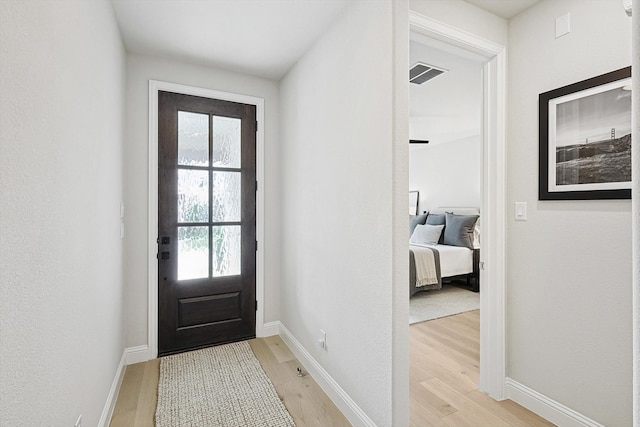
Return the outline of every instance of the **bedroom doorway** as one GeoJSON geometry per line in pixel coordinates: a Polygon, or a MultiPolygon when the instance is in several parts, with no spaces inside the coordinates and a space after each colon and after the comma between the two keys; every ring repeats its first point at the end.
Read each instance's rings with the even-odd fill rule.
{"type": "Polygon", "coordinates": [[[505,146],[505,123],[506,49],[502,46],[410,11],[411,40],[417,39],[434,47],[463,56],[476,58],[481,63],[481,76],[482,100],[480,133],[481,137],[480,224],[482,235],[480,246],[479,272],[481,285],[479,323],[479,389],[497,400],[504,400],[505,360],[505,253],[504,249],[505,229],[505,168],[504,164],[505,146]]]}
{"type": "Polygon", "coordinates": [[[410,229],[410,279],[415,286],[411,288],[410,311],[410,324],[451,315],[479,308],[479,281],[480,229],[478,221],[481,203],[482,129],[482,66],[485,60],[480,55],[434,46],[432,40],[412,32],[410,40],[409,131],[409,194],[417,194],[417,216],[412,217],[410,229]],[[439,267],[431,269],[436,275],[423,268],[416,270],[417,266],[424,267],[436,261],[439,267]],[[470,234],[460,235],[462,228],[470,230],[470,234]],[[434,242],[426,237],[436,237],[434,242]]]}

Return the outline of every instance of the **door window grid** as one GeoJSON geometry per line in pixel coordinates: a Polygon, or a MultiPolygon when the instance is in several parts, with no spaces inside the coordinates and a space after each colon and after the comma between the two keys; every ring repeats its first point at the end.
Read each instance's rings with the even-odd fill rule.
{"type": "Polygon", "coordinates": [[[178,116],[178,267],[178,280],[219,277],[241,274],[241,139],[241,119],[179,111],[178,116]],[[203,124],[202,116],[206,116],[208,123],[207,129],[203,124]],[[206,135],[207,142],[206,151],[203,142],[203,135],[206,135]],[[207,153],[206,158],[201,155],[207,153]]]}

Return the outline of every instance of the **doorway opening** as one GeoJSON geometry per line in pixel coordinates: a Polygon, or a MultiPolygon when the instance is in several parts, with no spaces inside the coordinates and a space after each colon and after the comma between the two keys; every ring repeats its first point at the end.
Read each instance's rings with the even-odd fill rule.
{"type": "Polygon", "coordinates": [[[497,400],[504,400],[504,381],[506,376],[505,359],[505,163],[505,126],[506,48],[502,46],[444,24],[414,12],[410,12],[409,22],[413,37],[436,48],[468,57],[474,57],[482,63],[481,179],[480,194],[480,227],[482,234],[480,245],[479,273],[480,279],[480,374],[478,388],[497,400]]]}
{"type": "Polygon", "coordinates": [[[409,183],[410,193],[418,196],[417,215],[410,222],[410,249],[414,259],[410,263],[410,280],[419,271],[414,268],[427,260],[425,251],[437,251],[440,276],[433,278],[419,276],[419,280],[411,290],[410,307],[410,323],[413,324],[478,309],[480,304],[479,296],[480,226],[478,219],[481,213],[482,119],[482,66],[485,58],[464,52],[460,53],[431,46],[431,40],[412,32],[410,43],[410,59],[411,71],[425,63],[436,64],[441,73],[426,81],[419,76],[411,81],[409,88],[409,183]],[[421,235],[428,231],[439,239],[430,242],[421,235]]]}

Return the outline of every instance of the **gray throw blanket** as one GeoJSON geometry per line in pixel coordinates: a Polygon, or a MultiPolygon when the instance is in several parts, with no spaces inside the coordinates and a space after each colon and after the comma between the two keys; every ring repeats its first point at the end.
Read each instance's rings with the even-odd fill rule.
{"type": "Polygon", "coordinates": [[[439,252],[433,247],[429,247],[417,246],[413,248],[410,245],[410,281],[409,285],[410,289],[410,297],[419,291],[425,290],[442,289],[442,284],[440,262],[439,252]]]}

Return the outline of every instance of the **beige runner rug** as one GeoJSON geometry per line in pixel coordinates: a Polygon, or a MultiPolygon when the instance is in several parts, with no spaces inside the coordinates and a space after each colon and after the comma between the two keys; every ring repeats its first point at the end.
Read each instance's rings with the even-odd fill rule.
{"type": "Polygon", "coordinates": [[[245,427],[250,426],[289,427],[295,426],[293,420],[278,396],[274,387],[253,353],[249,344],[245,341],[164,357],[160,360],[160,376],[158,388],[158,403],[155,417],[156,427],[178,427],[182,426],[199,427],[219,426],[224,427],[245,427]]]}

